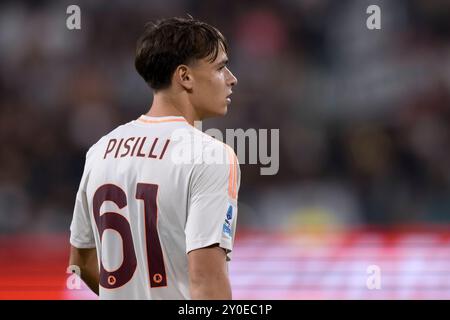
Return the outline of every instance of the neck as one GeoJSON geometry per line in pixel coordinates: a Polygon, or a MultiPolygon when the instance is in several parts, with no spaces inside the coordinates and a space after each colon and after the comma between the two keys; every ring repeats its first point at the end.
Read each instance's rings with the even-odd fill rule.
{"type": "Polygon", "coordinates": [[[201,120],[201,117],[197,114],[189,101],[186,97],[180,97],[174,98],[169,95],[161,92],[155,94],[152,105],[150,109],[145,115],[153,117],[174,116],[180,116],[184,117],[189,124],[193,126],[195,121],[201,120]]]}

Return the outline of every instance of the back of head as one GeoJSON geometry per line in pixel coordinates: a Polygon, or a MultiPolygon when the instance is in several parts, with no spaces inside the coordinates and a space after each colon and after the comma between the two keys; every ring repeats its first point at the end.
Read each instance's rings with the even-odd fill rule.
{"type": "Polygon", "coordinates": [[[137,44],[135,62],[135,66],[138,72],[155,92],[156,91],[170,87],[173,73],[179,65],[192,63],[196,60],[207,58],[210,61],[214,61],[217,57],[220,46],[227,52],[227,42],[223,35],[214,27],[204,22],[199,21],[192,18],[171,18],[160,20],[155,23],[150,22],[145,25],[145,29],[137,44]]]}

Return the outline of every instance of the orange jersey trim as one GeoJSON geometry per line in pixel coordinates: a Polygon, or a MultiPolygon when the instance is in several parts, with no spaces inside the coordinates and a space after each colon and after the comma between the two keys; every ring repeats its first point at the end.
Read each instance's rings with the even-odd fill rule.
{"type": "Polygon", "coordinates": [[[228,192],[229,196],[233,199],[237,199],[237,164],[236,157],[233,153],[231,147],[227,146],[228,157],[229,163],[229,177],[228,192]]]}
{"type": "Polygon", "coordinates": [[[137,121],[145,123],[155,123],[172,122],[188,122],[184,119],[173,119],[155,120],[149,120],[141,118],[138,118],[137,121]]]}

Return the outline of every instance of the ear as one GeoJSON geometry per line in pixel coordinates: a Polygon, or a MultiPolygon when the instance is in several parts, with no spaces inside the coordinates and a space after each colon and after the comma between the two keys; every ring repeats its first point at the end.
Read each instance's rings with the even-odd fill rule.
{"type": "Polygon", "coordinates": [[[192,70],[187,66],[182,64],[177,67],[174,73],[174,78],[173,80],[175,81],[186,90],[191,91],[193,87],[193,79],[192,70]]]}

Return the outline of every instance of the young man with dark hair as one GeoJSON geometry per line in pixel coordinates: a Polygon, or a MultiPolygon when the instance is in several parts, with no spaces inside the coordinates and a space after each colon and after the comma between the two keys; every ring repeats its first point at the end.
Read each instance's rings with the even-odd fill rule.
{"type": "Polygon", "coordinates": [[[227,42],[216,28],[195,19],[171,18],[147,25],[143,34],[138,41],[135,63],[137,71],[154,91],[153,103],[149,111],[137,119],[119,127],[100,139],[87,153],[85,167],[76,199],[70,237],[71,249],[70,264],[78,266],[86,284],[103,299],[232,299],[227,263],[230,259],[236,229],[237,197],[240,184],[240,171],[236,155],[231,148],[194,128],[194,121],[226,114],[232,89],[237,80],[227,67],[227,42]],[[226,161],[203,161],[206,152],[217,159],[226,161]],[[186,155],[183,162],[177,161],[180,150],[186,155]],[[195,141],[200,141],[196,148],[195,141]]]}

